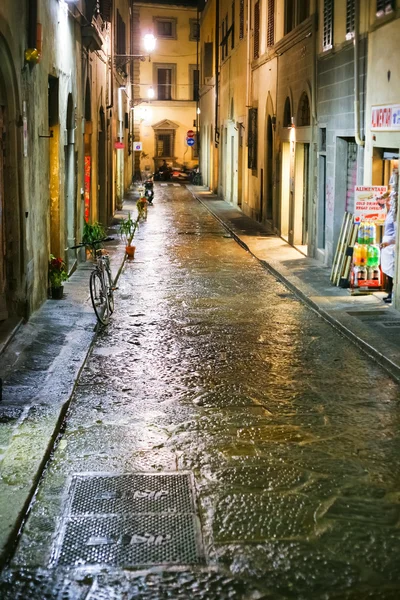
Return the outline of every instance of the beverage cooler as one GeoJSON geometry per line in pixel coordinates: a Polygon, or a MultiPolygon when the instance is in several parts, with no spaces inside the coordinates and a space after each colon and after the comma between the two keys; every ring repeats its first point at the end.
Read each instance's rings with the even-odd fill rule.
{"type": "Polygon", "coordinates": [[[382,276],[380,268],[380,253],[379,246],[376,242],[376,224],[367,222],[361,222],[358,227],[357,243],[354,245],[351,272],[350,284],[352,289],[357,290],[361,292],[376,291],[381,288],[382,280],[382,276]]]}

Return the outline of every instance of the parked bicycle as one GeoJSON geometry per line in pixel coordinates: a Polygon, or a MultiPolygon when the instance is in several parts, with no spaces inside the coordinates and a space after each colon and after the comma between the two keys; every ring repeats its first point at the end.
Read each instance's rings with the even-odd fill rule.
{"type": "Polygon", "coordinates": [[[105,242],[111,241],[115,238],[109,237],[93,241],[90,243],[81,243],[68,249],[77,249],[83,247],[89,247],[94,259],[94,268],[90,276],[89,286],[91,299],[94,311],[99,322],[103,325],[108,325],[110,315],[114,312],[114,290],[110,265],[109,255],[105,249],[98,247],[105,242]]]}

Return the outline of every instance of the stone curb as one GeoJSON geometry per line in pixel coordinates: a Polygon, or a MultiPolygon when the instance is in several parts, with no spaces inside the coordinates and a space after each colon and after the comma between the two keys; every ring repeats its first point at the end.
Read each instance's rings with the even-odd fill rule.
{"type": "Polygon", "coordinates": [[[302,301],[322,318],[341,333],[371,358],[377,362],[396,382],[400,382],[400,366],[393,362],[338,319],[337,319],[315,302],[288,278],[266,261],[259,258],[230,226],[203,201],[193,188],[193,186],[187,186],[192,194],[206,209],[232,236],[239,245],[253,256],[269,272],[281,282],[302,301]]]}

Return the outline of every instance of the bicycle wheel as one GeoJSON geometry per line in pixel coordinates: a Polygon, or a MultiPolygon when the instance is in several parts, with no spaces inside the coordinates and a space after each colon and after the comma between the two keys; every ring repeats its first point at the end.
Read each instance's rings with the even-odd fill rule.
{"type": "Polygon", "coordinates": [[[105,277],[105,281],[107,289],[108,299],[109,308],[109,312],[111,315],[114,311],[114,291],[111,272],[109,264],[106,264],[105,277]]]}
{"type": "Polygon", "coordinates": [[[104,325],[108,324],[109,318],[109,304],[107,296],[107,291],[103,282],[103,280],[100,274],[96,269],[91,273],[90,280],[90,293],[93,306],[96,316],[99,322],[104,325]]]}

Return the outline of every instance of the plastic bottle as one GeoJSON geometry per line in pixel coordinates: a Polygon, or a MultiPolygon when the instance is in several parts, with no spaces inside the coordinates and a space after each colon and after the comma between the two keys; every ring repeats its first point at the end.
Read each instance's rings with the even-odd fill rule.
{"type": "Polygon", "coordinates": [[[354,246],[353,253],[353,264],[358,267],[359,266],[361,265],[361,261],[360,250],[361,246],[360,245],[356,243],[354,246]]]}
{"type": "Polygon", "coordinates": [[[368,246],[364,244],[359,246],[360,250],[359,249],[360,255],[360,266],[366,266],[368,254],[368,246]]]}
{"type": "Polygon", "coordinates": [[[365,231],[365,226],[364,222],[362,222],[359,224],[358,231],[358,235],[357,240],[358,244],[362,244],[364,243],[365,231]]]}
{"type": "Polygon", "coordinates": [[[368,245],[367,248],[367,261],[366,263],[369,268],[374,268],[378,267],[379,263],[379,248],[375,245],[368,245]]]}
{"type": "Polygon", "coordinates": [[[376,244],[376,226],[374,223],[370,223],[369,226],[369,244],[376,244]]]}

